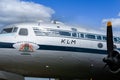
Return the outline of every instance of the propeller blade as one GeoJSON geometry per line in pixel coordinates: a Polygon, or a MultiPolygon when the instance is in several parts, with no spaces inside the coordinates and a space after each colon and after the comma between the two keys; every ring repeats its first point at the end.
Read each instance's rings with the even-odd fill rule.
{"type": "Polygon", "coordinates": [[[113,47],[113,35],[112,28],[112,24],[109,20],[109,22],[107,22],[107,47],[108,57],[112,57],[113,47]]]}

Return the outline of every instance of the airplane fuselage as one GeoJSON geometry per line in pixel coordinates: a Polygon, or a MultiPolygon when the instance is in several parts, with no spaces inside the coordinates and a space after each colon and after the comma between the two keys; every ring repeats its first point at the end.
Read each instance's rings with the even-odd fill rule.
{"type": "MultiPolygon", "coordinates": [[[[107,56],[106,45],[106,36],[104,35],[86,32],[80,30],[76,30],[76,28],[63,28],[64,26],[63,25],[51,24],[39,24],[41,25],[33,24],[35,25],[29,24],[16,24],[6,28],[1,32],[0,37],[0,70],[14,73],[19,74],[25,76],[40,77],[44,77],[63,78],[61,77],[70,78],[78,78],[83,79],[90,78],[95,76],[100,77],[100,75],[106,76],[107,75],[111,75],[113,74],[109,72],[108,68],[104,69],[102,68],[106,65],[105,64],[102,60],[103,60],[103,58],[107,56]],[[14,28],[11,33],[10,28],[14,28]],[[17,29],[16,31],[14,30],[17,29]]],[[[115,37],[114,40],[117,49],[120,49],[120,45],[119,37],[115,37]]]]}

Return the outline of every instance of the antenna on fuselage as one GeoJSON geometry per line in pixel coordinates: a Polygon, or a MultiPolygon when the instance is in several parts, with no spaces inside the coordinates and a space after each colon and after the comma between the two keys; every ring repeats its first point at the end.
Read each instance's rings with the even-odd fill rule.
{"type": "Polygon", "coordinates": [[[52,20],[51,23],[56,24],[57,24],[57,21],[56,20],[52,20]]]}
{"type": "Polygon", "coordinates": [[[43,20],[39,20],[38,22],[37,20],[38,25],[39,27],[42,21],[43,23],[43,20]]]}

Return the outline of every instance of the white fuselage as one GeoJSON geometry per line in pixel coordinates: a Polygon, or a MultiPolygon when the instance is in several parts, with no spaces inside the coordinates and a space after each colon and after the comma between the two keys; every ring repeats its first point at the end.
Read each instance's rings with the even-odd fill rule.
{"type": "MultiPolygon", "coordinates": [[[[20,74],[24,76],[45,77],[70,77],[81,78],[85,79],[86,77],[89,78],[94,73],[99,75],[99,74],[103,72],[107,73],[111,74],[107,71],[102,69],[103,68],[105,64],[102,60],[103,60],[103,58],[107,56],[106,47],[106,42],[104,39],[105,35],[98,34],[92,33],[94,34],[85,31],[81,29],[78,29],[64,26],[62,23],[62,25],[58,24],[46,24],[42,23],[38,24],[37,23],[33,24],[27,24],[16,24],[8,26],[5,28],[17,27],[17,30],[14,32],[4,33],[4,32],[0,34],[0,69],[5,71],[14,72],[20,74]],[[22,32],[21,28],[24,29],[22,32]],[[21,29],[22,35],[20,32],[21,29]],[[25,31],[27,31],[28,30],[27,34],[25,31]]],[[[120,47],[119,43],[120,45],[119,37],[114,37],[118,40],[114,43],[119,50],[120,47]]],[[[2,29],[6,31],[8,30],[6,29],[2,29]]]]}

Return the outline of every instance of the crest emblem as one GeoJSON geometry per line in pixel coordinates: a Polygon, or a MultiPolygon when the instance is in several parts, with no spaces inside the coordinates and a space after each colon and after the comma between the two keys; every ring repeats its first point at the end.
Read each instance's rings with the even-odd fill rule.
{"type": "Polygon", "coordinates": [[[26,44],[21,44],[20,47],[19,51],[26,52],[34,52],[33,46],[31,44],[25,43],[26,44]]]}
{"type": "Polygon", "coordinates": [[[25,52],[35,52],[38,48],[39,50],[39,46],[35,43],[29,42],[18,42],[16,43],[12,46],[18,50],[18,51],[25,52]]]}

